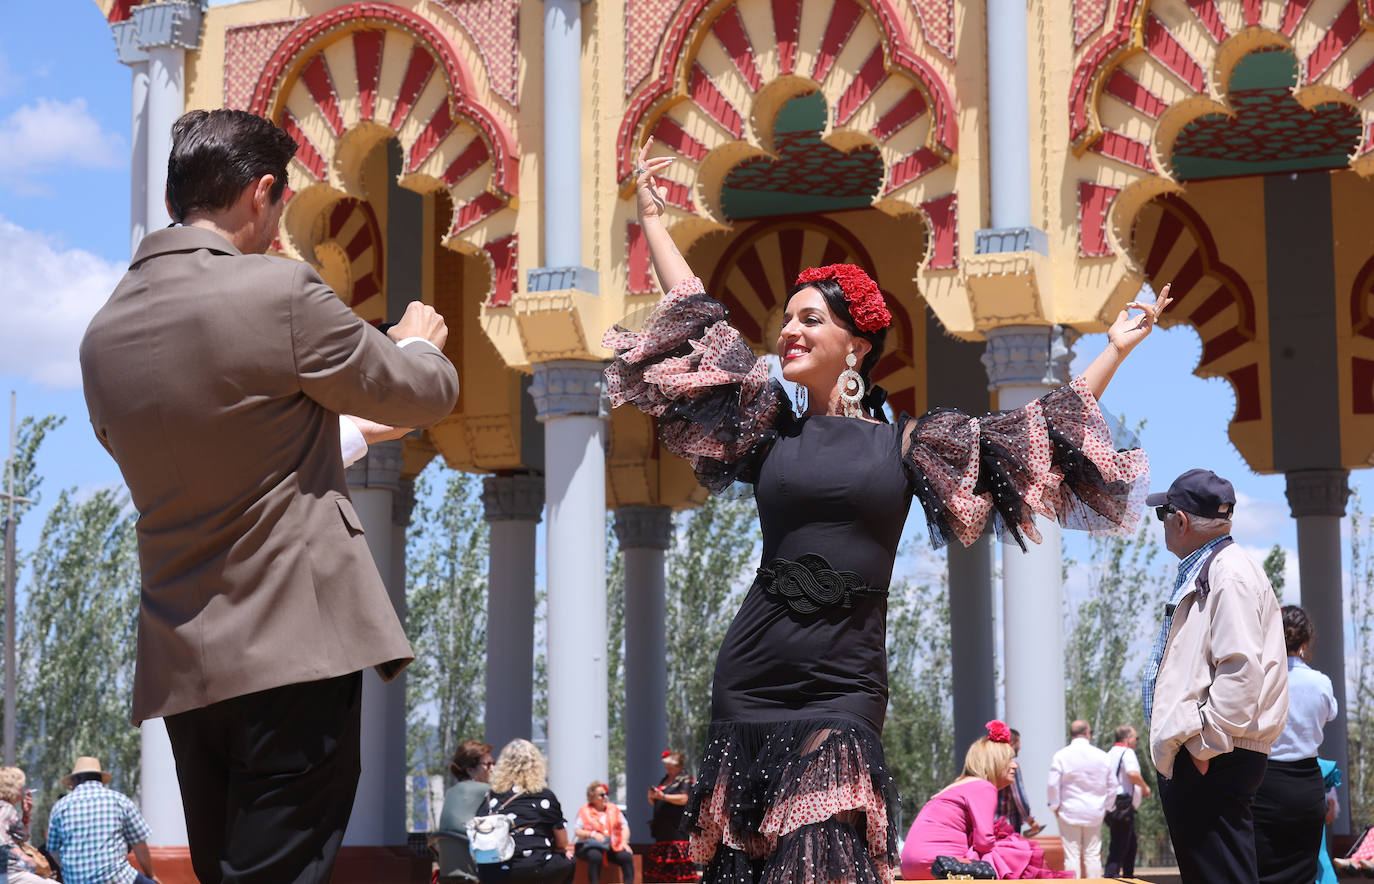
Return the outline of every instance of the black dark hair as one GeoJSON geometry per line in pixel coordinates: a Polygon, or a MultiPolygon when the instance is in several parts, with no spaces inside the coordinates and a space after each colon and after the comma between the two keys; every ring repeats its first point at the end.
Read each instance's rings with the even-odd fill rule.
{"type": "Polygon", "coordinates": [[[1315,636],[1315,627],[1306,612],[1302,607],[1294,605],[1285,605],[1281,609],[1284,636],[1287,653],[1291,655],[1297,654],[1300,648],[1305,644],[1310,643],[1315,636]]]}
{"type": "Polygon", "coordinates": [[[84,771],[86,772],[76,773],[70,776],[71,787],[73,788],[85,782],[92,781],[103,781],[103,775],[101,771],[84,771]]]}
{"type": "Polygon", "coordinates": [[[820,292],[829,308],[851,334],[869,341],[872,346],[858,367],[866,391],[861,404],[873,415],[886,422],[882,407],[887,395],[886,391],[872,382],[871,373],[882,356],[887,332],[886,326],[875,331],[863,331],[856,327],[843,289],[837,280],[829,277],[794,286],[788,293],[787,302],[804,288],[814,288],[820,292]]]}
{"type": "Polygon", "coordinates": [[[231,207],[245,188],[264,175],[271,174],[276,177],[270,193],[273,204],[281,199],[287,180],[287,165],[297,150],[297,143],[281,129],[262,117],[240,110],[219,109],[211,111],[197,110],[182,115],[172,127],[172,146],[168,162],[166,194],[173,220],[180,222],[193,212],[222,210],[231,207]]]}

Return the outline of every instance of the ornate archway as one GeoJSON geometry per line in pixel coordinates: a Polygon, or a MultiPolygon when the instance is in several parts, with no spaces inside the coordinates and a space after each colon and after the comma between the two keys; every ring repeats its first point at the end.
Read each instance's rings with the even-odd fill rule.
{"type": "Polygon", "coordinates": [[[514,201],[518,188],[515,142],[503,123],[473,98],[472,79],[457,49],[431,21],[391,4],[357,2],[304,21],[289,33],[270,57],[254,91],[250,109],[279,123],[301,145],[292,166],[292,196],[284,221],[283,250],[308,259],[313,257],[309,235],[317,217],[348,196],[361,198],[378,183],[363,180],[367,157],[381,144],[394,138],[403,152],[400,186],[422,194],[444,193],[450,214],[444,227],[443,245],[485,258],[491,277],[490,299],[496,303],[509,302],[515,264],[514,201]]]}
{"type": "Polygon", "coordinates": [[[738,0],[728,3],[690,0],[667,22],[657,64],[631,92],[617,140],[617,172],[627,195],[634,154],[644,137],[655,137],[655,154],[672,155],[679,161],[664,178],[669,202],[669,225],[684,248],[704,234],[730,227],[731,216],[722,200],[727,178],[744,163],[777,163],[788,146],[778,138],[778,115],[795,99],[817,94],[826,110],[817,140],[837,156],[868,150],[880,159],[881,180],[867,204],[891,215],[923,214],[932,244],[924,251],[932,268],[953,269],[957,259],[957,206],[954,167],[958,136],[951,64],[940,58],[949,47],[927,45],[952,40],[953,28],[921,29],[922,47],[937,50],[917,54],[901,13],[885,0],[862,4],[854,0],[738,0]]]}

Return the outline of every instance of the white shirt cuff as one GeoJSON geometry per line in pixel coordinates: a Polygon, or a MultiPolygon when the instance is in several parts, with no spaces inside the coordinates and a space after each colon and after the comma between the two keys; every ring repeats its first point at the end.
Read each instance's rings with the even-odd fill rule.
{"type": "Polygon", "coordinates": [[[339,416],[340,426],[341,452],[343,464],[347,468],[367,454],[368,446],[361,431],[355,423],[346,416],[339,416]]]}
{"type": "Polygon", "coordinates": [[[442,354],[442,350],[425,338],[417,336],[412,336],[397,342],[397,346],[404,347],[408,344],[414,342],[419,342],[434,349],[442,354]]]}

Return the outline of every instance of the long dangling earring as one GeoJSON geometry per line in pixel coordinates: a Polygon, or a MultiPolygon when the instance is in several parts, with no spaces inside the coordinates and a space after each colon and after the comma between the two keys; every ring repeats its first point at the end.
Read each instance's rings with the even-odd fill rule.
{"type": "Polygon", "coordinates": [[[797,410],[799,415],[803,415],[806,413],[808,404],[807,389],[804,384],[798,383],[796,386],[796,394],[797,410]]]}
{"type": "Polygon", "coordinates": [[[855,370],[857,363],[857,357],[851,352],[846,357],[847,369],[839,374],[840,397],[843,403],[844,413],[846,417],[859,417],[861,413],[861,402],[865,392],[862,376],[855,370]]]}

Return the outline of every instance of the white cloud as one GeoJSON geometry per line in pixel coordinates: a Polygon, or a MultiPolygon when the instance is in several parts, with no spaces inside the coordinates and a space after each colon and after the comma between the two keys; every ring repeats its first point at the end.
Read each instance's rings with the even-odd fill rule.
{"type": "Polygon", "coordinates": [[[0,175],[15,190],[28,193],[41,192],[42,188],[30,176],[72,167],[116,168],[127,165],[129,158],[126,143],[118,134],[104,130],[88,110],[84,99],[75,99],[69,102],[40,98],[14,110],[0,122],[0,154],[7,159],[0,175]]]}
{"type": "Polygon", "coordinates": [[[1253,497],[1241,491],[1236,492],[1237,501],[1234,517],[1234,535],[1239,539],[1246,542],[1263,542],[1270,538],[1276,539],[1290,524],[1291,518],[1287,502],[1253,497]]]}
{"type": "Polygon", "coordinates": [[[24,229],[0,218],[0,297],[0,375],[19,375],[52,388],[72,388],[80,386],[78,350],[81,337],[94,312],[103,304],[123,274],[126,265],[106,260],[85,250],[65,248],[51,237],[24,229]]]}

